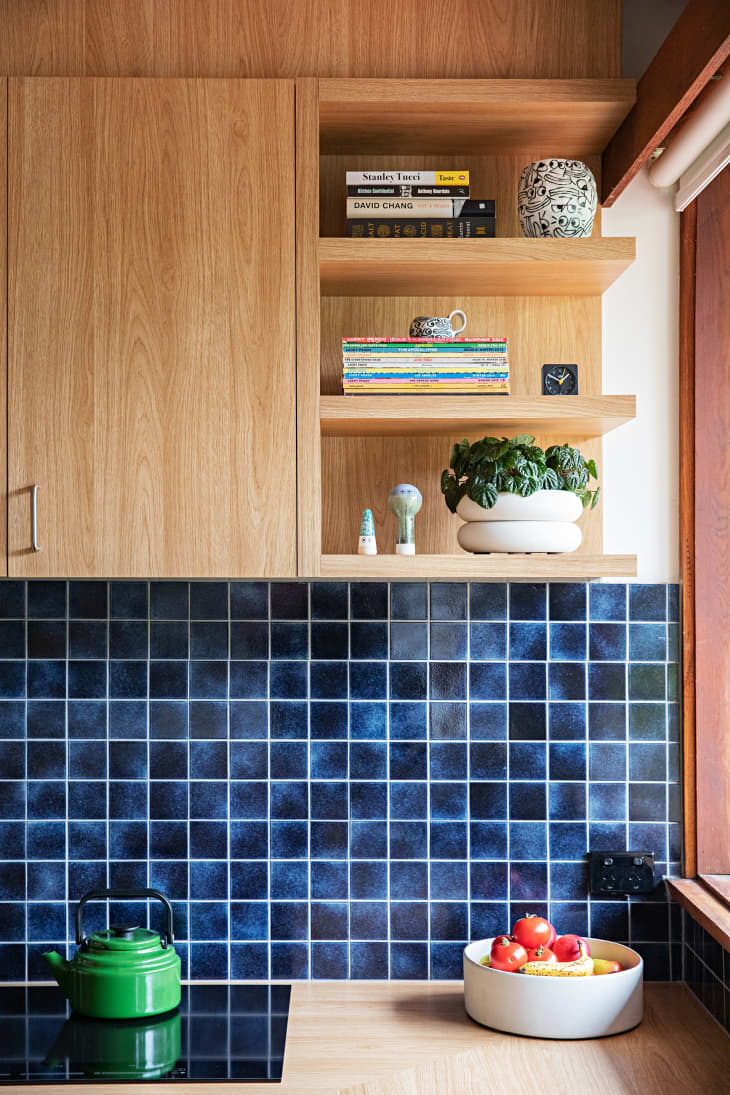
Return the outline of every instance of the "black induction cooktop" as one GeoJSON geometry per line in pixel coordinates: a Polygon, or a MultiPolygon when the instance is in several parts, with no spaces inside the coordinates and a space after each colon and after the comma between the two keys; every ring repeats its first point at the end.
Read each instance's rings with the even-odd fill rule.
{"type": "Polygon", "coordinates": [[[281,1082],[290,995],[290,985],[196,984],[183,986],[180,1007],[148,1020],[95,1020],[70,1012],[66,998],[56,986],[0,986],[0,1085],[147,1081],[175,1082],[281,1082]]]}

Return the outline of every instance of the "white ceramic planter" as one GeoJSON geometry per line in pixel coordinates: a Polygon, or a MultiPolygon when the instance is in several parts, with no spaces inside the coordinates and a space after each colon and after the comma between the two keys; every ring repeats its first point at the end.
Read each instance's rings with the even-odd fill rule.
{"type": "Polygon", "coordinates": [[[578,525],[568,522],[532,521],[506,521],[502,522],[470,522],[463,525],[457,530],[457,541],[464,550],[473,553],[565,553],[575,551],[582,543],[582,531],[578,525]]]}
{"type": "Polygon", "coordinates": [[[622,1033],[638,1025],[643,1018],[643,960],[637,952],[620,944],[598,939],[588,939],[592,957],[619,961],[624,969],[619,973],[591,977],[567,978],[533,976],[502,972],[480,965],[479,960],[490,952],[493,939],[472,942],[465,948],[463,957],[465,1004],[467,1013],[480,1024],[505,1032],[526,1036],[555,1039],[586,1039],[622,1033]]]}
{"type": "Polygon", "coordinates": [[[582,502],[576,494],[571,491],[559,490],[543,490],[527,497],[503,492],[499,494],[495,506],[488,510],[466,497],[461,498],[456,511],[458,516],[465,522],[529,521],[574,522],[580,518],[583,510],[582,502]]]}

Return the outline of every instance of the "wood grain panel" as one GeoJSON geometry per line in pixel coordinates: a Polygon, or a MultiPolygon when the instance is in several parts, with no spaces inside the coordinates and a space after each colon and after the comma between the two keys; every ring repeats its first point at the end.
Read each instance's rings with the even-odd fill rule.
{"type": "Polygon", "coordinates": [[[696,682],[697,872],[730,875],[730,627],[730,398],[730,175],[727,167],[697,199],[695,350],[695,448],[695,572],[696,682]]]}
{"type": "Polygon", "coordinates": [[[671,131],[730,53],[730,6],[726,0],[692,0],[683,10],[638,84],[636,104],[604,151],[602,201],[607,207],[613,203],[671,131]]]}
{"type": "Polygon", "coordinates": [[[696,780],[695,579],[695,324],[696,233],[697,205],[694,201],[680,215],[679,354],[679,519],[680,567],[682,610],[682,689],[683,873],[691,878],[697,874],[696,780]]]}
{"type": "Polygon", "coordinates": [[[465,0],[425,6],[421,0],[199,0],[27,0],[0,0],[0,75],[134,75],[192,77],[293,77],[297,76],[610,78],[620,76],[620,0],[465,0]]]}
{"type": "Polygon", "coordinates": [[[667,884],[670,893],[687,911],[721,946],[730,952],[730,908],[724,895],[719,895],[706,886],[702,881],[690,879],[669,878],[667,884]]]}
{"type": "Polygon", "coordinates": [[[10,104],[10,475],[10,572],[17,575],[156,576],[295,575],[294,130],[292,83],[265,82],[38,79],[11,81],[10,104]],[[40,553],[29,551],[29,489],[38,482],[40,553]],[[272,219],[259,216],[265,202],[272,219]]]}
{"type": "MultiPolygon", "coordinates": [[[[322,155],[320,165],[320,232],[323,237],[345,236],[345,174],[347,170],[399,170],[460,169],[469,170],[471,193],[474,198],[490,198],[496,200],[496,237],[512,237],[523,238],[517,207],[518,178],[526,164],[555,153],[555,148],[541,145],[516,155],[489,155],[466,153],[459,156],[442,154],[414,155],[322,155]]],[[[585,161],[595,175],[600,189],[600,156],[586,156],[585,161]]],[[[594,220],[593,236],[600,236],[600,208],[594,220]]]]}
{"type": "Polygon", "coordinates": [[[7,128],[7,99],[8,81],[0,78],[0,478],[1,490],[5,497],[0,510],[0,576],[7,576],[7,279],[7,128]]]}
{"type": "Polygon", "coordinates": [[[344,555],[323,555],[321,562],[321,577],[336,580],[445,580],[502,581],[506,580],[555,581],[584,581],[588,578],[629,578],[637,575],[637,557],[629,555],[588,554],[581,552],[554,555],[545,553],[514,554],[494,553],[481,555],[451,554],[405,556],[385,553],[374,556],[362,556],[352,552],[344,555]]]}

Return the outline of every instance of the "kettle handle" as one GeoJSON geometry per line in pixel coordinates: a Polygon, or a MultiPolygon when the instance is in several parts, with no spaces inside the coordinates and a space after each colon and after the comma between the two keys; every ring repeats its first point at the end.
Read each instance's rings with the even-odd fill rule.
{"type": "Polygon", "coordinates": [[[164,905],[166,912],[166,931],[160,935],[163,948],[174,942],[173,928],[173,914],[170,902],[161,892],[155,889],[126,890],[122,889],[100,889],[88,892],[80,899],[76,911],[76,944],[83,947],[88,938],[83,933],[82,918],[84,905],[89,901],[109,898],[126,900],[140,898],[151,898],[159,900],[164,905]]]}

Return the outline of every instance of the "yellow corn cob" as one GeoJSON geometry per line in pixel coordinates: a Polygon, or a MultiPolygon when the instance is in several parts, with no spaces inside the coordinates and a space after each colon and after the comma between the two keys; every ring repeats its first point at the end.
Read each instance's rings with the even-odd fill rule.
{"type": "Polygon", "coordinates": [[[522,967],[520,972],[530,975],[562,977],[581,977],[593,975],[593,961],[589,956],[585,956],[573,962],[563,963],[529,962],[522,967]]]}

